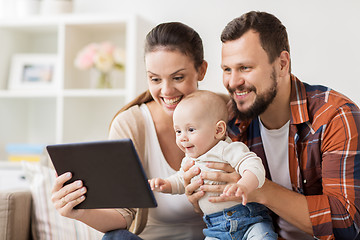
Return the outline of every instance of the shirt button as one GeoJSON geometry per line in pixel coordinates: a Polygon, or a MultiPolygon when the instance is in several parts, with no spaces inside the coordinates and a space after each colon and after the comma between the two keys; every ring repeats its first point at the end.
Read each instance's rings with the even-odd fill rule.
{"type": "Polygon", "coordinates": [[[306,184],[307,183],[306,179],[302,181],[304,182],[302,183],[306,184]]]}
{"type": "Polygon", "coordinates": [[[231,212],[227,212],[228,217],[229,216],[232,216],[234,214],[231,212]]]}

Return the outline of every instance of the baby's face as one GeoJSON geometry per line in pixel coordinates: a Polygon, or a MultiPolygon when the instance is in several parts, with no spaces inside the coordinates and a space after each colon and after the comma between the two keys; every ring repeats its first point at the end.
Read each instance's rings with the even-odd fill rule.
{"type": "Polygon", "coordinates": [[[189,157],[196,158],[205,153],[213,147],[219,141],[215,138],[216,128],[216,122],[209,118],[207,113],[206,115],[201,109],[197,109],[189,104],[184,104],[186,105],[178,106],[176,109],[173,116],[174,125],[174,129],[176,133],[176,142],[180,149],[186,153],[189,157]]]}

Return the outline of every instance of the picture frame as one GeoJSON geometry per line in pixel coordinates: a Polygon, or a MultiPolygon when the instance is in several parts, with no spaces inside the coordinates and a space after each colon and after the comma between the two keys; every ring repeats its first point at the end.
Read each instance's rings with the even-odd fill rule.
{"type": "Polygon", "coordinates": [[[55,89],[57,85],[57,56],[54,54],[14,54],[12,57],[9,77],[8,90],[48,90],[55,89]]]}

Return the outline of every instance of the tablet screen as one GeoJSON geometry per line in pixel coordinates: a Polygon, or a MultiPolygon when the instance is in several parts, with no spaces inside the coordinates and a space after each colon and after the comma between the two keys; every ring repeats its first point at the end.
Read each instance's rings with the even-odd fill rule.
{"type": "Polygon", "coordinates": [[[92,209],[93,208],[145,208],[156,207],[157,203],[148,183],[147,178],[133,144],[131,139],[122,139],[120,140],[113,140],[90,142],[71,143],[50,145],[46,147],[58,175],[60,175],[66,172],[71,172],[73,177],[69,182],[78,180],[82,180],[84,185],[87,189],[86,198],[83,202],[76,206],[76,208],[92,209]]]}

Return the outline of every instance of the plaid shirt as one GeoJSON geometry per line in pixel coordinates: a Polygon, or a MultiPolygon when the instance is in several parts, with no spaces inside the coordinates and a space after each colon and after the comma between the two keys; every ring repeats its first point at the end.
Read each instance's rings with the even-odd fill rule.
{"type": "MultiPolygon", "coordinates": [[[[359,211],[360,205],[360,109],[349,99],[335,91],[323,86],[312,86],[302,82],[291,74],[291,114],[289,134],[289,163],[290,177],[293,190],[306,196],[310,217],[313,227],[314,236],[320,239],[353,239],[359,231],[360,221],[359,211]]],[[[251,121],[241,121],[233,118],[229,123],[229,135],[233,141],[242,141],[249,146],[250,150],[256,153],[262,160],[267,173],[267,179],[271,178],[260,134],[259,121],[257,117],[251,121]]]]}

